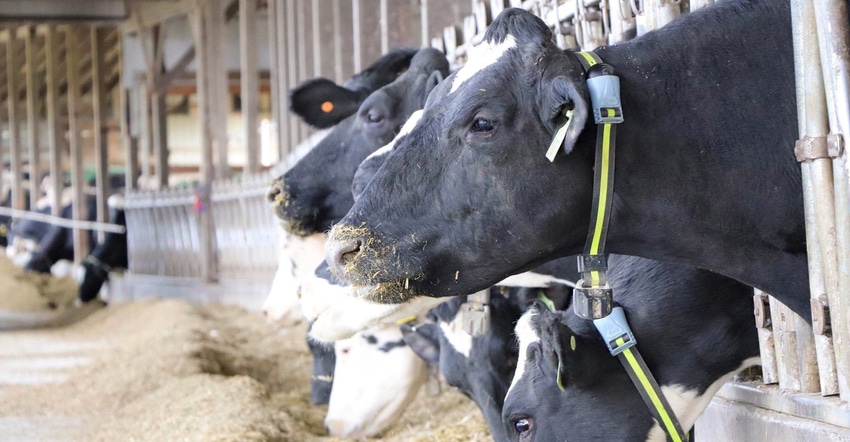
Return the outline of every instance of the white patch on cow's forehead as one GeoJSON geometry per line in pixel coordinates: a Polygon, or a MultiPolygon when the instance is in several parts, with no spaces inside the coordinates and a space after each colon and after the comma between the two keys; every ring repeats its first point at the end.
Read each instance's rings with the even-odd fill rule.
{"type": "Polygon", "coordinates": [[[461,312],[459,311],[452,320],[452,321],[448,323],[441,321],[439,323],[440,328],[450,345],[467,359],[470,357],[472,344],[472,336],[464,330],[461,312]]]}
{"type": "Polygon", "coordinates": [[[456,74],[451,89],[449,93],[453,93],[465,82],[484,69],[491,65],[496,63],[509,49],[516,47],[516,40],[512,35],[508,34],[502,43],[496,43],[489,41],[484,41],[477,45],[469,49],[467,62],[456,74]]]}
{"type": "Polygon", "coordinates": [[[366,157],[365,161],[369,160],[370,158],[380,156],[392,151],[394,148],[397,141],[402,137],[410,133],[421,118],[423,114],[423,110],[414,111],[409,118],[392,141],[366,157]]]}
{"type": "MultiPolygon", "coordinates": [[[[693,426],[696,420],[706,408],[718,390],[739,372],[744,369],[761,363],[761,357],[753,357],[745,360],[738,369],[728,373],[713,382],[702,396],[695,390],[688,389],[680,385],[671,385],[661,386],[662,392],[679,420],[680,424],[685,431],[693,426]]],[[[667,440],[666,435],[656,421],[652,427],[647,438],[647,442],[662,442],[667,440]]]]}
{"type": "Polygon", "coordinates": [[[519,350],[516,370],[510,386],[508,390],[508,394],[523,376],[525,367],[528,347],[531,343],[540,341],[540,337],[536,333],[531,326],[531,322],[533,318],[537,313],[532,309],[523,314],[516,324],[515,333],[517,337],[519,350]]]}

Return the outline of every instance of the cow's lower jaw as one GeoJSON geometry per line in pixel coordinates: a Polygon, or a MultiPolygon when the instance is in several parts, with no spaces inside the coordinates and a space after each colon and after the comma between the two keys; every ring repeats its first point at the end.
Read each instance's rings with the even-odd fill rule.
{"type": "Polygon", "coordinates": [[[314,278],[302,284],[301,304],[305,317],[313,322],[309,337],[319,341],[331,342],[350,337],[355,333],[375,325],[389,323],[414,315],[422,314],[447,299],[417,296],[400,303],[378,303],[354,296],[351,287],[334,285],[321,278],[314,278]]]}

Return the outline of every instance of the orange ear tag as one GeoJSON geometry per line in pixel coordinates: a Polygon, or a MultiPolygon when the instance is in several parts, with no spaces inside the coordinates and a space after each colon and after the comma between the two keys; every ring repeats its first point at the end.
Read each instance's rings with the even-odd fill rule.
{"type": "Polygon", "coordinates": [[[334,108],[334,107],[333,103],[329,101],[324,101],[321,106],[321,110],[326,113],[330,113],[334,108]]]}

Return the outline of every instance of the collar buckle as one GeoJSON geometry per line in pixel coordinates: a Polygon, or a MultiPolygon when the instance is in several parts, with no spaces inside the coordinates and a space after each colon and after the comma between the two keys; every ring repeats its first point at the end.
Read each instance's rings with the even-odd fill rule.
{"type": "Polygon", "coordinates": [[[594,324],[604,339],[612,356],[616,356],[629,348],[636,346],[636,340],[629,326],[623,311],[622,307],[614,307],[608,316],[598,319],[593,320],[594,324]]]}

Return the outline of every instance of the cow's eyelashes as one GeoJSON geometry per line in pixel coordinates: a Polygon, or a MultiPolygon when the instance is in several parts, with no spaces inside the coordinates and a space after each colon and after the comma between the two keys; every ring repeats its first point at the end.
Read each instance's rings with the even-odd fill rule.
{"type": "Polygon", "coordinates": [[[491,132],[494,128],[494,121],[485,118],[479,117],[472,122],[471,129],[474,132],[491,132]]]}

